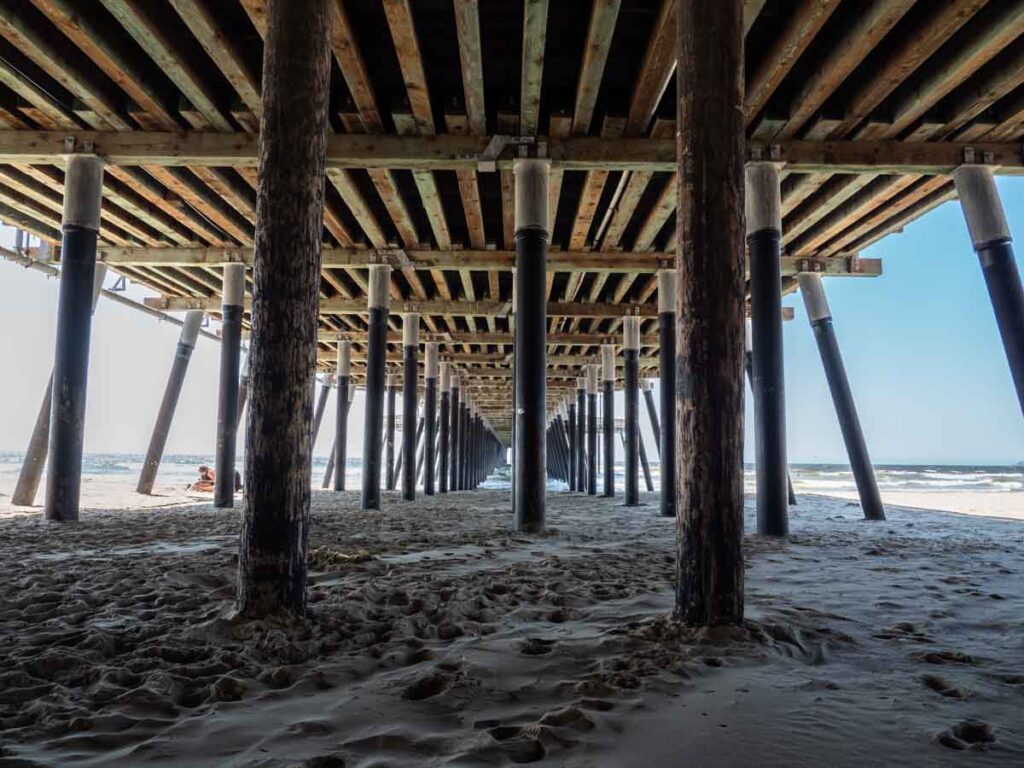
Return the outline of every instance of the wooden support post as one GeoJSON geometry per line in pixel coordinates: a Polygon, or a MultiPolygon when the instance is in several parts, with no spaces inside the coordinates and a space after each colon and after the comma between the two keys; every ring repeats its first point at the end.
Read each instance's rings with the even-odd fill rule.
{"type": "Polygon", "coordinates": [[[425,384],[424,401],[425,435],[425,453],[424,494],[428,496],[434,495],[435,489],[435,446],[437,422],[438,355],[438,342],[427,342],[425,346],[425,384]]]}
{"type": "Polygon", "coordinates": [[[577,401],[577,417],[576,434],[577,458],[576,473],[577,471],[576,490],[581,493],[588,488],[587,477],[588,453],[586,448],[587,420],[587,403],[586,376],[577,377],[576,397],[577,401]]]}
{"type": "Polygon", "coordinates": [[[55,360],[52,377],[47,484],[45,515],[47,520],[72,521],[78,520],[92,312],[104,162],[94,155],[68,155],[66,159],[65,186],[62,220],[62,266],[60,275],[55,360]]]}
{"type": "Polygon", "coordinates": [[[654,397],[652,380],[646,378],[641,380],[640,387],[653,436],[656,449],[660,456],[660,429],[654,397]]]}
{"type": "Polygon", "coordinates": [[[242,264],[229,264],[224,266],[223,285],[221,346],[215,474],[214,505],[219,508],[230,508],[234,506],[234,491],[235,487],[237,418],[239,409],[239,384],[242,320],[244,300],[246,266],[242,264]]]}
{"type": "Polygon", "coordinates": [[[610,344],[601,345],[602,393],[602,405],[603,409],[602,422],[604,462],[603,467],[603,496],[608,497],[615,497],[615,471],[614,466],[615,452],[614,447],[615,421],[614,397],[616,376],[615,353],[615,346],[610,344]]]}
{"type": "Polygon", "coordinates": [[[829,307],[820,276],[816,274],[803,274],[799,276],[800,290],[819,349],[843,438],[860,498],[864,517],[869,520],[885,520],[884,508],[881,499],[838,344],[829,307]]]}
{"type": "Polygon", "coordinates": [[[350,392],[351,385],[351,342],[342,339],[338,344],[336,376],[337,398],[337,407],[335,417],[335,436],[333,462],[333,491],[346,491],[347,445],[348,417],[349,407],[351,400],[350,392]]]}
{"type": "Polygon", "coordinates": [[[964,165],[954,171],[954,180],[974,248],[979,258],[1019,402],[1024,413],[1024,292],[1019,271],[1015,261],[1011,235],[991,168],[977,165],[964,165]]]}
{"type": "Polygon", "coordinates": [[[577,488],[578,449],[579,445],[577,439],[577,404],[570,398],[567,407],[568,429],[567,438],[569,457],[568,477],[567,480],[570,492],[575,492],[577,488]]]}
{"type": "Polygon", "coordinates": [[[624,333],[623,354],[624,365],[625,437],[625,506],[639,506],[639,475],[640,441],[639,418],[639,362],[640,336],[639,317],[626,317],[623,324],[624,333]]]}
{"type": "Polygon", "coordinates": [[[438,491],[443,494],[449,491],[449,472],[451,423],[452,378],[449,362],[443,360],[440,364],[440,393],[439,434],[438,491]]]}
{"type": "Polygon", "coordinates": [[[676,405],[677,401],[676,382],[678,355],[676,341],[677,317],[676,313],[677,285],[675,269],[665,269],[658,272],[659,341],[660,345],[659,355],[660,397],[661,414],[659,435],[660,489],[660,512],[663,517],[677,517],[677,464],[676,405]]]}
{"type": "Polygon", "coordinates": [[[403,500],[414,501],[417,475],[416,460],[416,436],[410,428],[417,418],[419,326],[419,315],[414,313],[405,313],[403,317],[403,434],[402,449],[406,470],[403,476],[403,500]]]}
{"type": "Polygon", "coordinates": [[[587,494],[592,495],[597,495],[598,439],[597,412],[598,390],[598,382],[600,367],[597,363],[587,366],[586,375],[587,417],[587,451],[588,455],[587,476],[587,494]]]}
{"type": "Polygon", "coordinates": [[[644,478],[647,492],[650,493],[654,491],[654,484],[650,466],[648,456],[642,434],[638,432],[638,443],[640,463],[644,478]]]}
{"type": "Polygon", "coordinates": [[[368,333],[366,375],[366,401],[364,421],[364,446],[363,450],[361,508],[365,510],[380,510],[381,450],[382,421],[384,410],[388,304],[391,268],[387,265],[372,265],[369,269],[368,313],[368,333]]]}
{"type": "Polygon", "coordinates": [[[518,159],[514,163],[515,185],[516,295],[515,318],[515,388],[516,392],[515,493],[514,505],[516,530],[534,533],[544,531],[546,508],[546,479],[545,475],[546,439],[545,419],[546,403],[546,292],[547,252],[549,237],[548,208],[548,190],[550,161],[543,159],[518,159]]]}
{"type": "Polygon", "coordinates": [[[741,0],[677,0],[677,251],[677,370],[682,378],[677,384],[677,594],[675,615],[689,626],[737,625],[743,622],[743,331],[745,283],[743,233],[743,162],[744,158],[743,19],[741,0]]]}
{"type": "MultiPolygon", "coordinates": [[[[390,491],[397,487],[397,467],[395,461],[396,406],[397,395],[400,385],[400,379],[398,374],[388,374],[386,381],[386,393],[387,399],[385,444],[386,480],[386,489],[390,491]]],[[[403,423],[403,432],[413,430],[409,425],[403,423]]]]}
{"type": "Polygon", "coordinates": [[[315,445],[323,419],[330,393],[334,380],[334,374],[330,373],[325,376],[318,395],[314,412],[313,427],[311,439],[315,445]]]}
{"type": "Polygon", "coordinates": [[[450,456],[449,479],[449,490],[454,492],[459,490],[458,478],[459,474],[460,452],[461,437],[460,430],[461,407],[460,378],[459,374],[451,374],[450,420],[449,451],[450,456]]]}
{"type": "Polygon", "coordinates": [[[238,606],[240,614],[254,618],[302,616],[306,605],[307,544],[311,490],[313,392],[310,386],[317,364],[317,336],[328,119],[330,10],[327,0],[292,3],[270,0],[264,49],[259,174],[257,194],[253,286],[250,401],[245,454],[245,505],[240,539],[238,606]]]}
{"type": "MultiPolygon", "coordinates": [[[[246,354],[240,363],[240,375],[238,389],[238,405],[236,419],[236,424],[243,424],[243,418],[248,398],[250,374],[249,359],[246,354]]],[[[315,443],[315,433],[313,439],[315,443]]]]}
{"type": "MultiPolygon", "coordinates": [[[[53,376],[51,371],[26,453],[11,500],[13,506],[30,506],[34,504],[42,474],[45,467],[49,445],[53,381],[53,376]]],[[[106,266],[97,263],[93,281],[92,310],[94,314],[102,289],[102,285],[106,272],[106,266]]],[[[23,231],[17,230],[17,236],[23,236],[23,231]]]]}
{"type": "Polygon", "coordinates": [[[151,437],[136,490],[141,494],[151,495],[181,391],[192,353],[196,343],[203,317],[203,311],[189,311],[185,316],[168,380],[151,437]]]}
{"type": "Polygon", "coordinates": [[[782,536],[788,534],[788,500],[781,290],[781,196],[778,168],[771,162],[753,162],[746,165],[746,206],[747,240],[750,256],[750,282],[755,424],[755,434],[760,460],[756,468],[756,499],[758,532],[763,535],[782,536]]]}

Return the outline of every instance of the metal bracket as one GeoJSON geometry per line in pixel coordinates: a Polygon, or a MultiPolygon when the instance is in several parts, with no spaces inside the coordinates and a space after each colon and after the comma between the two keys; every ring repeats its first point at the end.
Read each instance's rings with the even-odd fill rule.
{"type": "Polygon", "coordinates": [[[76,136],[70,135],[64,137],[63,144],[64,154],[93,154],[95,147],[94,142],[90,139],[84,140],[79,143],[76,136]]]}
{"type": "Polygon", "coordinates": [[[498,134],[492,136],[486,147],[477,160],[477,172],[497,172],[497,161],[508,146],[516,146],[520,148],[520,156],[525,156],[528,146],[536,146],[538,150],[538,156],[543,157],[546,153],[546,144],[537,142],[535,137],[529,136],[517,136],[498,134]]]}
{"type": "Polygon", "coordinates": [[[108,290],[115,292],[124,292],[127,287],[126,277],[122,275],[118,276],[115,282],[108,290]]]}
{"type": "Polygon", "coordinates": [[[980,153],[980,159],[974,147],[965,147],[963,151],[964,164],[970,165],[975,164],[980,164],[989,165],[993,164],[995,159],[994,154],[990,151],[984,151],[980,153]]]}
{"type": "Polygon", "coordinates": [[[761,162],[765,161],[774,162],[782,162],[782,150],[781,145],[777,144],[766,145],[758,144],[751,144],[748,148],[748,160],[755,162],[761,162]]]}

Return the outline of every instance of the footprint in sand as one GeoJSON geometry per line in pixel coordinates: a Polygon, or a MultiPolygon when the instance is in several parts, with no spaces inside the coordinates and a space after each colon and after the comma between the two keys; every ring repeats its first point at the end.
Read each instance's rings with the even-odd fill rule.
{"type": "Polygon", "coordinates": [[[489,734],[495,741],[499,742],[504,752],[512,762],[522,764],[540,761],[546,756],[546,751],[539,738],[541,728],[534,726],[499,726],[488,730],[489,734]]]}
{"type": "Polygon", "coordinates": [[[948,748],[958,750],[985,750],[989,744],[997,741],[992,728],[988,723],[974,719],[968,719],[959,722],[948,729],[935,733],[932,738],[934,742],[948,748]]]}
{"type": "Polygon", "coordinates": [[[405,699],[412,701],[418,701],[427,699],[435,696],[447,689],[449,682],[449,678],[443,674],[437,673],[431,673],[418,678],[405,689],[402,695],[405,699]]]}
{"type": "Polygon", "coordinates": [[[968,665],[977,665],[979,660],[965,653],[954,651],[930,651],[916,653],[912,655],[917,660],[932,664],[948,664],[952,663],[968,665]]]}
{"type": "Polygon", "coordinates": [[[525,655],[535,656],[548,654],[552,651],[555,644],[554,640],[538,638],[527,638],[519,644],[519,651],[525,655]]]}
{"type": "Polygon", "coordinates": [[[958,688],[949,681],[939,676],[933,675],[923,675],[922,681],[926,687],[936,692],[945,697],[962,700],[969,698],[974,694],[971,691],[958,688]]]}

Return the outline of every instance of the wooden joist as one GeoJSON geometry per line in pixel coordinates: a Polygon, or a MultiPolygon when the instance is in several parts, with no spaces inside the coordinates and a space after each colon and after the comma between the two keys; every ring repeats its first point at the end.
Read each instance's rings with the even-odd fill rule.
{"type": "MultiPolygon", "coordinates": [[[[0,131],[0,162],[49,164],[70,151],[95,152],[113,165],[256,167],[258,136],[247,134],[140,132],[126,133],[83,131],[0,131]]],[[[793,172],[947,174],[966,162],[991,164],[996,172],[1021,174],[1024,163],[1021,144],[1010,142],[909,142],[891,141],[791,141],[769,144],[750,143],[747,150],[751,159],[773,159],[793,172]]],[[[343,169],[378,168],[410,169],[416,171],[474,169],[490,137],[454,136],[332,135],[328,137],[328,166],[343,169]]],[[[650,171],[673,171],[676,142],[669,140],[579,137],[555,138],[545,138],[552,165],[563,170],[650,171]]],[[[500,168],[511,169],[513,158],[509,151],[497,161],[500,168]]]]}

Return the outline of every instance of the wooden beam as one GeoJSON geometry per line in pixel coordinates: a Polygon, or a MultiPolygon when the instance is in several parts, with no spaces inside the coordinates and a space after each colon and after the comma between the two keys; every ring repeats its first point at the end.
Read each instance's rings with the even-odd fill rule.
{"type": "Polygon", "coordinates": [[[262,111],[260,89],[260,84],[255,75],[251,72],[229,36],[223,33],[207,6],[208,0],[169,0],[172,6],[188,27],[221,72],[230,83],[242,101],[257,118],[262,111]]]}
{"type": "MultiPolygon", "coordinates": [[[[404,301],[393,302],[390,311],[395,315],[409,312],[424,315],[448,315],[470,317],[506,317],[512,312],[511,302],[477,301],[404,301]]],[[[548,302],[547,315],[553,317],[619,318],[630,315],[647,318],[658,318],[658,308],[656,303],[635,304],[588,303],[572,302],[548,302]]],[[[219,311],[221,301],[220,297],[195,298],[175,296],[148,297],[144,300],[147,306],[166,311],[183,311],[193,309],[208,311],[219,311]]],[[[365,315],[367,311],[365,299],[327,299],[320,302],[320,315],[365,315]]],[[[793,315],[792,308],[784,308],[784,318],[791,319],[793,315]]],[[[245,301],[246,312],[251,308],[251,300],[248,296],[245,301]]]]}
{"type": "Polygon", "coordinates": [[[629,137],[641,136],[645,134],[661,99],[675,70],[676,24],[676,0],[662,0],[659,12],[654,23],[638,78],[634,87],[625,128],[625,135],[629,137]]]}
{"type": "Polygon", "coordinates": [[[525,136],[537,134],[546,41],[549,0],[524,0],[524,16],[521,73],[520,129],[525,136]]]}
{"type": "Polygon", "coordinates": [[[384,9],[403,76],[412,116],[415,120],[417,132],[423,134],[432,134],[436,133],[427,82],[409,0],[383,0],[384,9]]]}
{"type": "Polygon", "coordinates": [[[791,110],[788,123],[776,138],[789,139],[799,135],[800,130],[853,71],[874,49],[881,40],[914,4],[917,0],[870,0],[857,16],[852,27],[840,38],[791,99],[791,110]]]}
{"type": "Polygon", "coordinates": [[[591,13],[581,69],[577,84],[572,130],[572,134],[585,135],[589,132],[621,4],[621,0],[594,0],[591,13]]]}
{"type": "Polygon", "coordinates": [[[380,113],[378,110],[368,72],[358,46],[343,0],[330,0],[332,6],[333,16],[331,39],[331,47],[366,131],[370,133],[381,133],[384,128],[380,113]]]}
{"type": "MultiPolygon", "coordinates": [[[[0,163],[52,164],[74,147],[73,151],[92,151],[114,165],[256,167],[257,136],[241,133],[167,132],[23,131],[0,131],[0,163]]],[[[772,144],[748,143],[748,157],[772,158],[794,172],[946,174],[965,162],[965,153],[970,149],[978,160],[993,166],[997,172],[1019,174],[1024,164],[1020,145],[1012,142],[907,142],[887,141],[789,141],[772,144]]],[[[328,136],[328,162],[330,168],[402,168],[416,171],[474,169],[490,137],[450,136],[336,135],[328,136]]],[[[672,171],[676,146],[673,140],[577,137],[546,138],[553,166],[565,170],[633,170],[672,171]]],[[[510,170],[514,159],[509,152],[497,161],[500,169],[510,170]]]]}
{"type": "Polygon", "coordinates": [[[479,4],[478,0],[455,0],[454,4],[466,111],[470,134],[483,135],[487,133],[484,93],[482,50],[480,33],[479,4]]]}
{"type": "Polygon", "coordinates": [[[746,119],[748,126],[767,103],[769,99],[839,5],[840,0],[803,0],[782,29],[775,37],[768,52],[746,84],[745,101],[746,119]]]}
{"type": "Polygon", "coordinates": [[[145,13],[144,5],[130,0],[101,0],[104,6],[114,16],[164,73],[171,79],[181,92],[216,130],[227,132],[233,130],[231,123],[220,110],[213,96],[192,67],[178,55],[174,45],[164,30],[145,13]]]}

